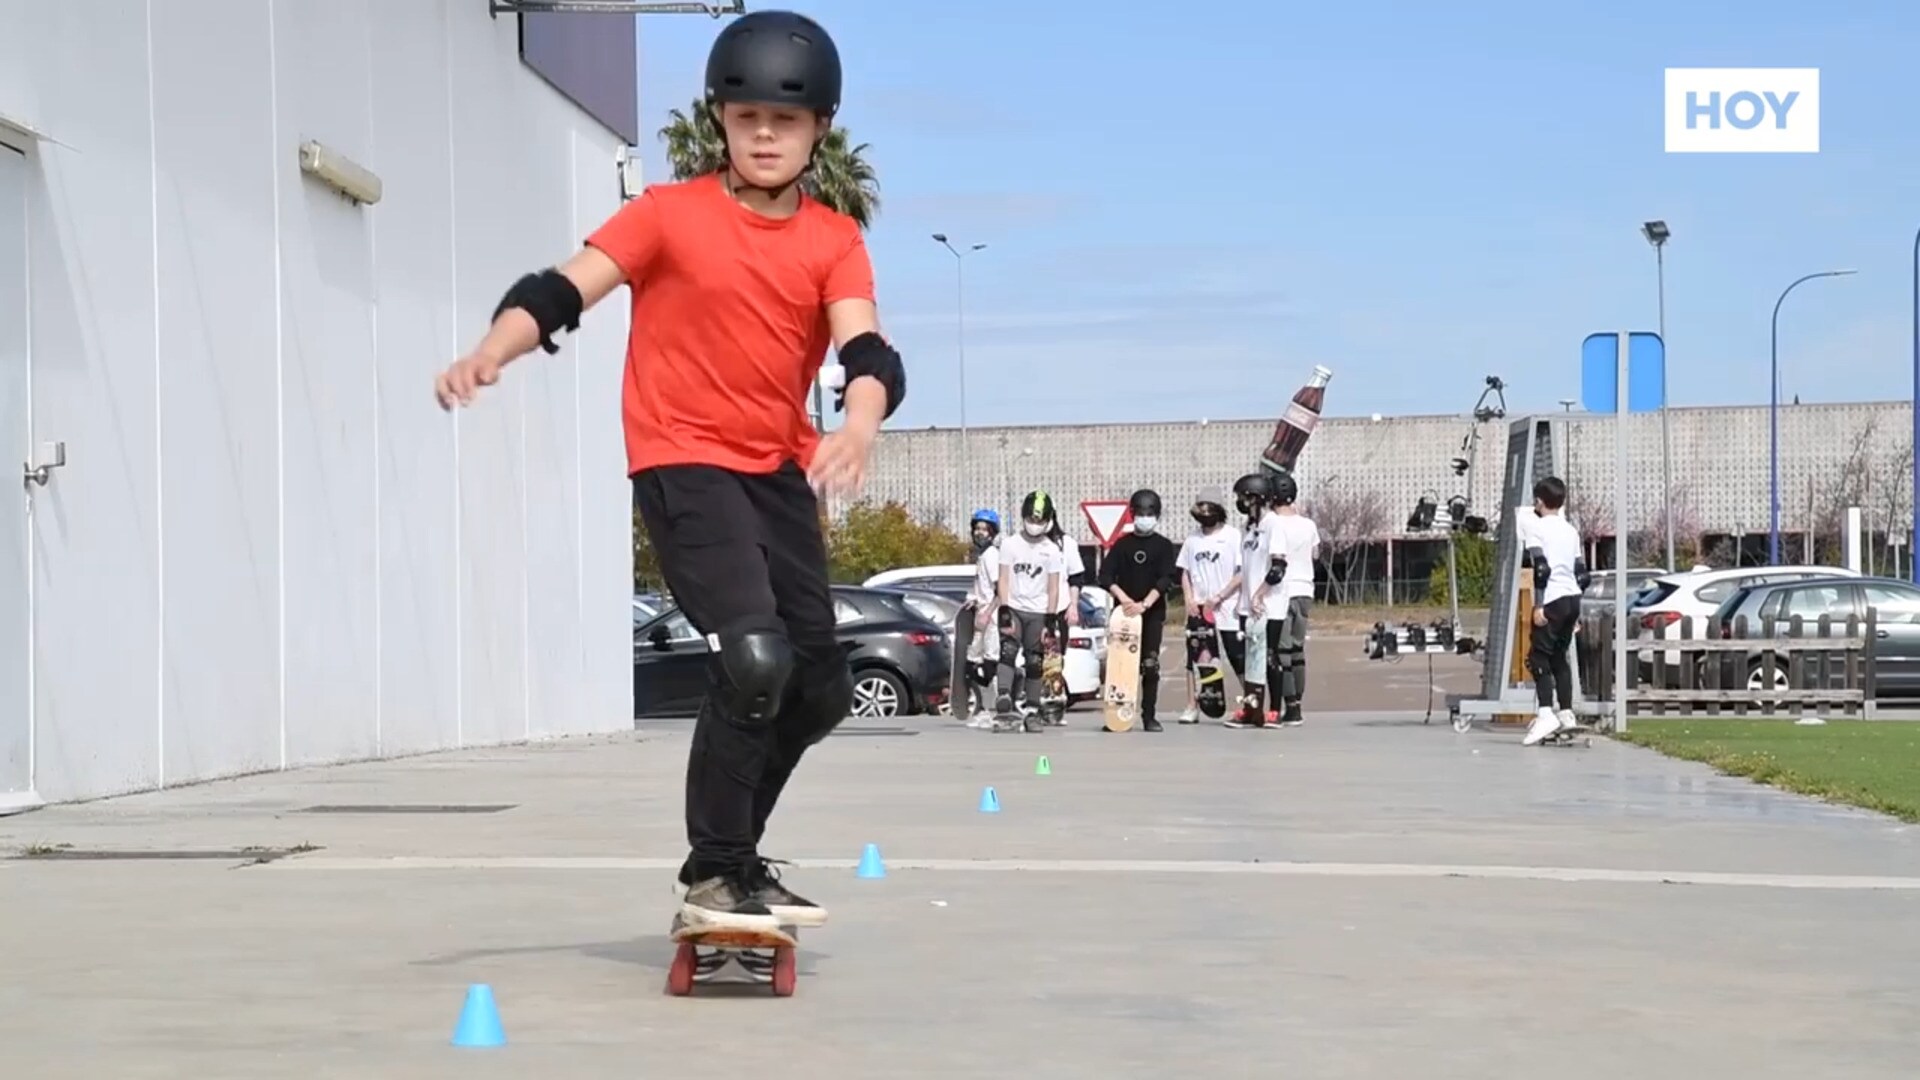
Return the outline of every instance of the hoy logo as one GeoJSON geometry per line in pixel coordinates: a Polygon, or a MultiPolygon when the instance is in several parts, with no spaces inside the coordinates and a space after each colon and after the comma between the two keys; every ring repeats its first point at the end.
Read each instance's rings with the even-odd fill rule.
{"type": "Polygon", "coordinates": [[[1666,68],[1665,73],[1665,150],[1670,153],[1817,153],[1819,149],[1819,70],[1815,68],[1666,68]]]}

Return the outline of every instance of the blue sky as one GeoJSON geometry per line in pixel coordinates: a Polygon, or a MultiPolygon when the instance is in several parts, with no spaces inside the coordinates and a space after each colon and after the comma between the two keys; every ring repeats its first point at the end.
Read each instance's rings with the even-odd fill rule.
{"type": "MultiPolygon", "coordinates": [[[[1781,310],[1782,392],[1809,401],[1902,400],[1912,395],[1912,250],[1920,219],[1920,135],[1912,109],[1920,4],[1867,0],[1830,5],[1704,0],[1551,5],[1490,0],[1201,5],[1093,0],[815,0],[800,6],[836,35],[848,73],[842,121],[876,165],[884,204],[870,236],[884,323],[911,365],[911,395],[889,427],[951,426],[960,420],[955,261],[929,234],[990,246],[966,259],[966,416],[971,425],[1274,417],[1317,362],[1333,369],[1330,415],[1461,413],[1471,406],[1487,373],[1504,377],[1515,413],[1579,395],[1579,341],[1594,330],[1655,328],[1655,258],[1638,225],[1662,217],[1674,230],[1666,261],[1671,400],[1676,406],[1766,402],[1770,311],[1781,289],[1805,272],[1856,267],[1859,275],[1803,284],[1781,310]],[[1820,67],[1820,154],[1665,154],[1661,129],[1664,67],[1820,67]]],[[[693,100],[717,22],[701,16],[645,16],[640,27],[642,143],[650,178],[668,177],[656,132],[670,108],[693,100]]]]}

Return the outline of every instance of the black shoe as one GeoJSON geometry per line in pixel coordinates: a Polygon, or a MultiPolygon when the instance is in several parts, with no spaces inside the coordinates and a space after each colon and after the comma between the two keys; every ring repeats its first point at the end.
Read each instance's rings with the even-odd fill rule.
{"type": "Polygon", "coordinates": [[[763,902],[756,898],[752,878],[758,876],[744,868],[739,872],[706,878],[690,885],[681,905],[680,920],[687,927],[754,930],[775,930],[781,923],[763,902]]]}
{"type": "Polygon", "coordinates": [[[1281,726],[1295,727],[1303,725],[1304,721],[1299,703],[1295,702],[1286,706],[1280,721],[1281,726]]]}
{"type": "Polygon", "coordinates": [[[1142,729],[1149,732],[1159,732],[1163,731],[1163,726],[1156,718],[1145,718],[1142,722],[1142,729]]]}
{"type": "Polygon", "coordinates": [[[827,909],[781,885],[775,865],[787,865],[778,861],[759,858],[748,873],[754,885],[753,899],[759,901],[782,925],[801,926],[823,926],[827,920],[827,909]]]}

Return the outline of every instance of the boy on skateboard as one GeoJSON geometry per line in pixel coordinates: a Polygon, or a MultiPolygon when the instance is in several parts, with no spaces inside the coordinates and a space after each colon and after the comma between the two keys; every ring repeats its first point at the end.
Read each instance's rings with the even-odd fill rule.
{"type": "Polygon", "coordinates": [[[1060,593],[1064,591],[1062,550],[1049,533],[1057,526],[1057,509],[1046,491],[1029,492],[1021,504],[1021,531],[1003,536],[1000,549],[1000,572],[996,601],[1000,633],[998,652],[1000,679],[994,730],[1007,731],[1024,728],[1028,733],[1040,731],[1044,722],[1035,714],[1042,699],[1043,632],[1058,607],[1060,593]],[[1022,659],[1027,708],[1017,711],[1014,701],[1015,659],[1022,659]]]}
{"type": "MultiPolygon", "coordinates": [[[[1186,611],[1188,705],[1178,718],[1181,724],[1198,723],[1201,688],[1196,684],[1201,650],[1211,650],[1216,670],[1220,654],[1224,652],[1237,677],[1244,677],[1244,640],[1240,632],[1238,576],[1241,538],[1239,530],[1227,521],[1226,496],[1215,487],[1202,490],[1189,513],[1201,530],[1187,535],[1176,559],[1186,611]]],[[[1220,685],[1205,693],[1224,697],[1224,677],[1220,685]]],[[[1211,717],[1220,718],[1224,705],[1208,710],[1211,717]]]]}
{"type": "Polygon", "coordinates": [[[624,283],[631,292],[631,325],[622,401],[627,461],[639,511],[676,602],[710,645],[709,686],[692,734],[686,782],[686,827],[691,851],[679,878],[687,888],[678,918],[689,927],[753,930],[824,923],[826,911],[780,883],[758,848],[774,806],[801,757],[846,717],[854,694],[847,659],[837,640],[817,496],[860,490],[877,432],[905,396],[902,358],[879,332],[871,264],[858,224],[805,195],[797,185],[840,105],[843,72],[835,44],[818,22],[789,12],[758,11],[727,24],[710,50],[704,96],[721,129],[729,157],[721,170],[683,182],[652,185],[599,228],[565,264],[526,275],[506,292],[480,345],[437,378],[441,406],[467,405],[507,364],[578,325],[582,314],[624,283]],[[846,422],[823,438],[810,423],[806,397],[832,343],[847,378],[837,400],[846,422]]]}
{"type": "Polygon", "coordinates": [[[1573,708],[1573,680],[1568,652],[1581,611],[1580,602],[1588,577],[1580,534],[1563,514],[1568,489],[1561,479],[1549,475],[1535,484],[1533,513],[1516,515],[1518,537],[1534,575],[1532,631],[1527,663],[1535,684],[1538,712],[1522,739],[1523,745],[1536,745],[1553,735],[1578,728],[1573,708]]]}
{"type": "Polygon", "coordinates": [[[1130,496],[1131,532],[1116,541],[1102,562],[1099,580],[1125,614],[1140,617],[1138,713],[1143,730],[1156,733],[1164,729],[1155,716],[1160,669],[1159,657],[1167,612],[1165,596],[1171,590],[1178,553],[1171,541],[1156,531],[1162,507],[1158,493],[1144,488],[1130,496]]]}

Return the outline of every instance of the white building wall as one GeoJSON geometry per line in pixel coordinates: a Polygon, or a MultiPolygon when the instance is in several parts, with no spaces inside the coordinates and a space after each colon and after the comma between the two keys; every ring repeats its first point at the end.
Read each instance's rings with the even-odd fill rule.
{"type": "Polygon", "coordinates": [[[69,463],[30,499],[33,782],[46,801],[108,795],[250,771],[622,728],[631,724],[629,503],[618,417],[625,293],[592,314],[557,357],[533,353],[468,410],[449,416],[431,399],[432,376],[479,338],[504,287],[522,272],[560,260],[620,204],[614,157],[620,142],[520,63],[515,18],[491,19],[482,0],[0,1],[0,112],[45,134],[28,146],[32,439],[65,441],[69,463]],[[374,170],[385,184],[380,204],[357,207],[298,171],[296,147],[315,138],[374,170]]]}

